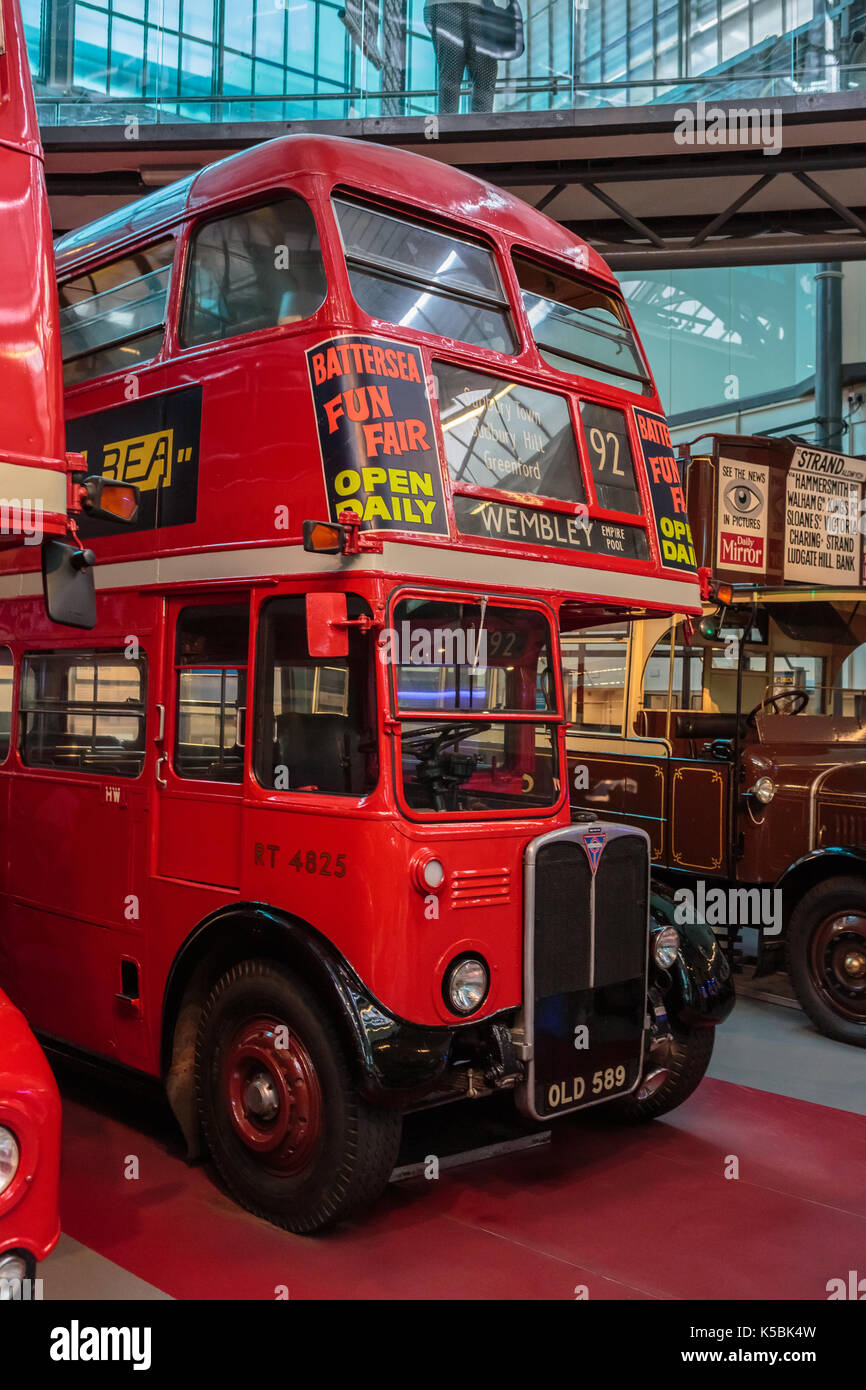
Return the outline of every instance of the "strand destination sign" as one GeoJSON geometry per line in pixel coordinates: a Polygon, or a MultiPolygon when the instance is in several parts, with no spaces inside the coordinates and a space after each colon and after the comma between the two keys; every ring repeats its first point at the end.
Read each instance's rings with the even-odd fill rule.
{"type": "Polygon", "coordinates": [[[825,587],[859,588],[866,583],[866,459],[849,456],[791,438],[719,435],[710,437],[712,452],[692,452],[689,468],[689,505],[703,563],[713,565],[717,577],[734,582],[776,586],[789,583],[825,587]]]}
{"type": "Polygon", "coordinates": [[[785,510],[784,579],[810,583],[856,587],[864,582],[863,555],[864,489],[866,485],[866,461],[810,447],[796,447],[787,475],[785,510]]]}

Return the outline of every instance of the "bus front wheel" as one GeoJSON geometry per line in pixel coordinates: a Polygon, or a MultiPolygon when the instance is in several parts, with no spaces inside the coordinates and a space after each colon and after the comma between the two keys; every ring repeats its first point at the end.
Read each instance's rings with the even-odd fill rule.
{"type": "Polygon", "coordinates": [[[860,878],[839,876],[817,884],[805,894],[791,914],[786,933],[786,962],[790,978],[799,1002],[814,1024],[830,1038],[866,1048],[866,881],[860,878]]]}
{"type": "Polygon", "coordinates": [[[203,1134],[215,1167],[230,1194],[249,1211],[295,1233],[309,1234],[332,1224],[374,1201],[383,1192],[394,1166],[400,1141],[401,1117],[396,1111],[371,1108],[357,1092],[342,1042],[331,1019],[299,977],[268,960],[246,960],[231,968],[217,981],[203,1008],[196,1044],[197,1099],[203,1134]]]}
{"type": "Polygon", "coordinates": [[[705,1075],[711,1059],[715,1037],[715,1027],[702,1027],[691,1029],[675,1027],[669,1038],[654,1053],[649,1070],[667,1071],[657,1088],[644,1095],[642,1086],[632,1094],[611,1102],[607,1108],[613,1116],[628,1123],[644,1123],[668,1113],[683,1103],[696,1089],[705,1075]]]}

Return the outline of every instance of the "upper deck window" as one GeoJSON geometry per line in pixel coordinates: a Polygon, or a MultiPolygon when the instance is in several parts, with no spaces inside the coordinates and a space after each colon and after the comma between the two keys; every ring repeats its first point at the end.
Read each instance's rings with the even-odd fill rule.
{"type": "Polygon", "coordinates": [[[204,223],[194,234],[185,291],[181,336],[184,346],[193,346],[306,319],[321,306],[328,290],[316,224],[310,207],[299,195],[286,195],[275,202],[204,223]]]}
{"type": "Polygon", "coordinates": [[[345,251],[352,293],[365,313],[395,325],[454,339],[510,355],[518,348],[508,304],[491,249],[342,198],[333,199],[345,251]]]}
{"type": "Polygon", "coordinates": [[[116,261],[68,281],[59,287],[61,341],[64,367],[64,381],[67,386],[116,371],[133,368],[155,357],[162,345],[174,241],[168,238],[152,246],[138,250],[116,261]]]}
{"type": "Polygon", "coordinates": [[[514,262],[529,323],[543,360],[562,371],[583,376],[635,392],[651,394],[652,384],[635,337],[628,323],[622,303],[615,295],[516,255],[514,262]]]}

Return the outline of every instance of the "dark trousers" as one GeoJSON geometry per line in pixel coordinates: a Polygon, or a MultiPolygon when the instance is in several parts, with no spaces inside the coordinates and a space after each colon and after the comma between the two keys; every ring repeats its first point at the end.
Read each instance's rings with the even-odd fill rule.
{"type": "Polygon", "coordinates": [[[438,109],[441,114],[457,113],[459,104],[460,90],[464,70],[468,72],[472,86],[471,108],[473,112],[492,111],[498,63],[496,59],[479,51],[479,43],[483,38],[484,11],[481,6],[462,3],[433,3],[427,12],[438,68],[438,109]]]}

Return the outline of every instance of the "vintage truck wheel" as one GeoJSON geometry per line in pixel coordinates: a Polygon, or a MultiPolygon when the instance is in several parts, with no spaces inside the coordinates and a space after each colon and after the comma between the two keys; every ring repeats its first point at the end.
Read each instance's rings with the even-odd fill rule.
{"type": "Polygon", "coordinates": [[[606,1109],[613,1112],[616,1118],[632,1123],[642,1123],[656,1118],[678,1107],[693,1093],[706,1073],[713,1051],[715,1028],[707,1026],[693,1029],[675,1029],[670,1038],[653,1051],[641,1086],[632,1094],[610,1104],[606,1109]],[[651,1091],[647,1083],[653,1072],[667,1069],[667,1075],[659,1078],[659,1084],[651,1091]]]}
{"type": "Polygon", "coordinates": [[[818,1028],[829,1037],[858,1046],[866,1046],[866,881],[856,877],[836,877],[816,885],[805,895],[791,914],[786,933],[786,962],[791,981],[801,1006],[818,1028]]]}
{"type": "Polygon", "coordinates": [[[295,1233],[311,1233],[330,1225],[374,1201],[384,1189],[392,1172],[400,1141],[401,1119],[399,1112],[371,1107],[358,1094],[340,1037],[327,1012],[300,979],[270,960],[245,960],[218,979],[202,1011],[196,1046],[196,1084],[202,1131],[214,1164],[229,1193],[249,1211],[295,1233]]]}

